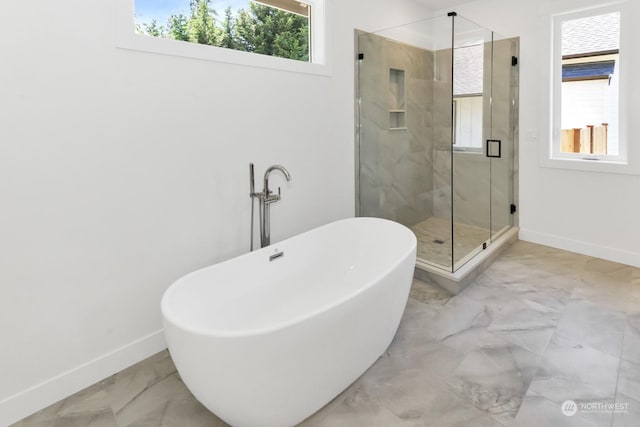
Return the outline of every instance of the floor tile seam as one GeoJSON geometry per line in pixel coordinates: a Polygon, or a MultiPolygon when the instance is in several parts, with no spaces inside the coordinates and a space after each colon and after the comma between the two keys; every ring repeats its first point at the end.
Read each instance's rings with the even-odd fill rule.
{"type": "MultiPolygon", "coordinates": [[[[579,343],[580,348],[585,349],[585,348],[589,350],[605,356],[612,359],[618,359],[618,360],[622,359],[622,346],[621,348],[620,355],[613,355],[607,352],[601,350],[590,345],[579,343]]],[[[545,354],[546,356],[546,351],[557,335],[557,327],[554,328],[554,333],[551,338],[544,353],[543,358],[545,354]]],[[[563,348],[575,348],[572,346],[562,345],[558,343],[555,344],[563,348]]],[[[623,336],[622,340],[624,340],[624,333],[621,335],[623,336]]],[[[618,361],[618,367],[621,365],[618,361]]],[[[558,336],[561,338],[563,336],[558,336]]],[[[620,342],[623,344],[623,341],[620,342]]]]}
{"type": "Polygon", "coordinates": [[[166,415],[171,403],[171,399],[168,399],[163,406],[162,411],[162,413],[160,419],[161,421],[165,419],[166,415]]]}
{"type": "Polygon", "coordinates": [[[109,396],[108,385],[102,385],[100,381],[83,390],[66,397],[44,409],[41,411],[45,411],[54,406],[59,404],[59,408],[55,412],[55,418],[63,417],[68,415],[71,416],[75,416],[94,413],[101,413],[107,411],[114,412],[111,403],[109,396]],[[80,399],[80,402],[85,402],[94,397],[96,394],[104,392],[104,396],[99,398],[100,402],[105,405],[97,409],[73,410],[66,413],[62,413],[74,404],[71,402],[77,399],[76,395],[94,387],[97,389],[83,399],[80,399]]]}
{"type": "MultiPolygon", "coordinates": [[[[562,375],[546,375],[544,376],[535,376],[532,380],[530,387],[534,382],[541,381],[555,380],[560,379],[564,381],[573,382],[575,377],[566,376],[562,375]]],[[[601,400],[615,400],[616,396],[616,392],[614,390],[611,394],[605,393],[596,393],[590,397],[575,399],[576,400],[594,401],[601,400]]],[[[538,396],[546,397],[541,394],[541,392],[530,390],[538,396]]],[[[578,380],[578,382],[584,382],[579,380],[578,380]]],[[[547,398],[548,401],[552,399],[547,398]]],[[[590,385],[591,383],[586,384],[590,385]]]]}
{"type": "Polygon", "coordinates": [[[106,405],[102,408],[98,409],[90,409],[79,411],[71,411],[67,413],[72,415],[102,411],[107,409],[111,409],[110,401],[107,389],[108,385],[102,385],[100,380],[99,382],[93,384],[84,389],[70,395],[47,407],[42,409],[42,411],[48,410],[54,406],[59,405],[56,411],[56,416],[60,416],[62,412],[66,411],[72,404],[71,402],[77,399],[82,394],[87,394],[81,399],[78,400],[81,402],[86,402],[94,397],[99,393],[104,392],[104,396],[98,399],[106,405]],[[91,388],[96,388],[89,393],[87,393],[91,388]]]}
{"type": "Polygon", "coordinates": [[[467,395],[460,393],[460,389],[454,384],[453,385],[451,381],[450,377],[445,384],[449,389],[449,394],[453,396],[459,403],[464,405],[468,408],[476,411],[478,416],[476,418],[484,417],[488,417],[502,425],[504,425],[499,419],[492,414],[483,410],[475,405],[472,401],[470,401],[467,395]]]}
{"type": "MultiPolygon", "coordinates": [[[[553,339],[557,332],[557,325],[553,328],[553,332],[550,338],[546,344],[544,350],[539,354],[539,358],[535,372],[534,372],[527,388],[525,391],[525,396],[528,394],[530,389],[536,378],[540,378],[538,374],[542,368],[542,363],[544,359],[545,361],[545,356],[547,356],[547,351],[553,340],[553,339]]],[[[534,390],[533,392],[538,395],[534,390]]]]}
{"type": "MultiPolygon", "coordinates": [[[[475,410],[480,412],[481,414],[489,417],[503,425],[505,425],[499,421],[502,417],[499,415],[507,413],[507,411],[500,413],[491,413],[487,411],[482,409],[472,402],[474,401],[470,401],[468,395],[464,394],[463,390],[455,384],[448,382],[447,384],[451,389],[451,394],[471,408],[475,410]]],[[[470,383],[462,379],[458,379],[462,382],[466,384],[470,384],[472,388],[476,386],[482,390],[486,388],[482,385],[474,382],[470,383]]],[[[520,399],[520,406],[522,403],[523,398],[524,400],[524,395],[520,396],[514,396],[520,399]]],[[[519,405],[513,418],[515,420],[515,416],[519,410],[519,405]]]]}
{"type": "MultiPolygon", "coordinates": [[[[419,303],[425,305],[427,304],[424,302],[410,295],[409,294],[408,300],[412,300],[417,303],[419,303]]],[[[404,312],[403,314],[403,318],[406,313],[406,304],[405,307],[405,313],[404,312]]]]}
{"type": "Polygon", "coordinates": [[[541,369],[541,363],[543,356],[540,356],[540,357],[536,364],[534,373],[533,374],[530,381],[526,388],[526,389],[523,390],[522,400],[519,409],[518,407],[518,412],[519,412],[523,402],[525,398],[528,394],[532,384],[537,376],[538,371],[541,369]]]}
{"type": "MultiPolygon", "coordinates": [[[[410,295],[409,298],[414,300],[414,301],[419,303],[428,307],[439,306],[443,306],[443,307],[454,297],[451,297],[445,301],[440,299],[430,299],[426,301],[420,300],[419,299],[415,297],[410,295]]],[[[406,305],[405,308],[406,310],[406,305]]]]}
{"type": "MultiPolygon", "coordinates": [[[[481,313],[476,314],[470,322],[469,326],[451,333],[445,336],[440,338],[436,338],[436,342],[437,341],[455,351],[457,351],[456,349],[444,342],[449,338],[454,337],[463,333],[477,329],[488,328],[488,326],[474,326],[473,324],[476,319],[486,311],[483,309],[481,313]]],[[[486,310],[486,305],[485,308],[486,310]]]]}
{"type": "Polygon", "coordinates": [[[549,346],[553,340],[553,339],[558,333],[558,328],[561,322],[568,314],[568,307],[569,303],[567,302],[558,312],[559,315],[556,322],[554,326],[552,326],[553,330],[553,333],[546,345],[543,353],[543,357],[545,356],[549,346]]]}
{"type": "MultiPolygon", "coordinates": [[[[618,402],[618,396],[622,396],[626,399],[635,403],[636,403],[640,404],[640,400],[633,397],[625,393],[619,392],[616,397],[616,402],[618,402]]],[[[640,406],[637,408],[640,409],[640,406]]]]}
{"type": "Polygon", "coordinates": [[[146,386],[117,411],[113,407],[113,402],[109,399],[110,406],[115,415],[119,414],[133,403],[142,395],[155,386],[163,381],[164,381],[172,376],[176,375],[178,373],[175,371],[167,375],[162,377],[158,378],[146,386]]]}
{"type": "Polygon", "coordinates": [[[601,309],[606,309],[604,310],[620,313],[618,314],[628,315],[626,309],[621,310],[617,308],[613,308],[606,305],[598,304],[597,300],[602,298],[595,298],[587,296],[575,296],[572,294],[569,298],[568,302],[580,302],[580,301],[589,303],[594,305],[601,309]]]}
{"type": "MultiPolygon", "coordinates": [[[[403,421],[400,414],[398,414],[388,405],[383,403],[383,402],[378,396],[365,392],[367,396],[373,404],[378,406],[382,408],[391,414],[399,420],[403,421]]],[[[363,386],[361,383],[359,387],[351,391],[352,392],[361,391],[362,393],[363,386]]],[[[351,387],[350,385],[345,391],[349,390],[351,387]]],[[[324,407],[317,410],[319,411],[323,409],[324,407]]],[[[422,419],[422,414],[421,417],[422,419]]]]}
{"type": "MultiPolygon", "coordinates": [[[[539,358],[537,364],[536,369],[532,377],[532,379],[525,391],[525,395],[527,394],[530,388],[533,381],[537,376],[541,368],[541,364],[547,354],[547,351],[554,337],[557,333],[558,325],[560,321],[559,319],[554,326],[542,328],[535,328],[538,329],[551,329],[553,330],[552,334],[550,338],[545,345],[543,350],[539,353],[530,352],[533,354],[536,354],[539,358]]],[[[527,331],[531,330],[530,328],[525,330],[527,331]]],[[[566,312],[566,304],[564,308],[566,312]]],[[[525,331],[524,329],[521,331],[525,331]]]]}
{"type": "MultiPolygon", "coordinates": [[[[620,343],[620,350],[619,354],[612,354],[601,349],[600,349],[588,344],[579,343],[579,344],[582,348],[586,348],[590,350],[607,356],[614,359],[621,359],[622,357],[622,346],[624,343],[624,329],[621,334],[620,343]]],[[[611,336],[615,334],[613,334],[607,334],[607,336],[611,336]]]]}
{"type": "Polygon", "coordinates": [[[617,396],[618,392],[619,392],[618,388],[620,383],[620,376],[622,368],[622,363],[624,359],[623,360],[624,349],[624,345],[626,333],[626,330],[628,326],[628,318],[624,320],[626,320],[625,329],[623,331],[620,348],[620,357],[618,361],[618,367],[616,379],[615,395],[617,396]]]}
{"type": "MultiPolygon", "coordinates": [[[[523,399],[523,403],[528,396],[530,398],[541,399],[555,406],[558,406],[558,410],[560,410],[560,406],[565,402],[558,402],[551,399],[544,395],[534,391],[531,395],[528,392],[523,399]]],[[[612,398],[606,398],[602,400],[607,400],[611,399],[615,404],[616,400],[616,396],[612,398]]],[[[613,418],[611,420],[609,425],[612,426],[613,422],[614,422],[613,417],[613,413],[609,415],[613,418]]],[[[592,401],[596,401],[593,399],[586,399],[587,401],[591,400],[592,401]]],[[[577,401],[586,400],[584,399],[579,399],[577,401]]],[[[548,426],[543,426],[546,427],[548,426]]]]}
{"type": "MultiPolygon", "coordinates": [[[[47,423],[69,417],[74,418],[91,416],[89,421],[91,422],[106,412],[110,414],[115,418],[115,414],[112,408],[108,404],[106,407],[98,409],[90,409],[88,410],[71,412],[63,414],[57,412],[54,414],[42,417],[40,421],[38,421],[38,425],[44,425],[43,423],[47,423]]],[[[23,419],[12,425],[20,425],[28,419],[36,415],[37,413],[23,419]]],[[[70,397],[66,398],[70,400],[70,397]]]]}

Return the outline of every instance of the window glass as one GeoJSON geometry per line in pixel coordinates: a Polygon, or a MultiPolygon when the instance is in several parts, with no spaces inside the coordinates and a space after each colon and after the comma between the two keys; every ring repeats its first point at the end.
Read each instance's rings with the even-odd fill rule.
{"type": "Polygon", "coordinates": [[[454,94],[453,98],[454,106],[453,110],[454,134],[453,148],[460,150],[481,151],[483,144],[483,84],[484,72],[483,68],[484,50],[484,43],[480,41],[467,46],[454,48],[454,81],[453,88],[454,94]]]}
{"type": "Polygon", "coordinates": [[[555,152],[564,155],[581,157],[585,159],[614,158],[621,153],[619,130],[620,40],[620,10],[604,13],[596,11],[589,14],[572,15],[558,17],[555,28],[555,37],[561,44],[556,49],[556,63],[560,63],[555,75],[555,109],[554,114],[555,152]]]}
{"type": "Polygon", "coordinates": [[[311,8],[309,4],[292,0],[266,0],[262,1],[238,0],[223,0],[219,1],[205,0],[135,0],[135,18],[136,32],[147,36],[171,39],[308,62],[311,62],[311,45],[310,36],[311,8]]]}

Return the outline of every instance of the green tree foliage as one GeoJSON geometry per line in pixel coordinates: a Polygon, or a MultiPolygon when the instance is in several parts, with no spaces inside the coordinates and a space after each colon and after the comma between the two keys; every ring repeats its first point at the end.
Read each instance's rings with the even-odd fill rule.
{"type": "Polygon", "coordinates": [[[286,57],[303,61],[309,61],[309,39],[308,26],[300,27],[296,26],[286,33],[279,33],[274,40],[275,49],[273,54],[280,57],[286,57]]]}
{"type": "Polygon", "coordinates": [[[255,52],[255,46],[253,43],[256,31],[255,25],[256,25],[254,18],[252,17],[250,13],[244,10],[240,10],[237,14],[235,21],[236,31],[236,48],[244,51],[255,52]]]}
{"type": "Polygon", "coordinates": [[[309,23],[308,18],[250,1],[248,10],[240,9],[234,18],[231,8],[224,10],[224,17],[219,23],[217,13],[211,6],[212,0],[190,0],[190,16],[179,14],[170,16],[166,26],[158,25],[155,20],[148,24],[144,23],[137,27],[139,32],[153,37],[166,37],[186,41],[304,61],[309,61],[309,23]]]}
{"type": "Polygon", "coordinates": [[[158,37],[166,37],[166,29],[161,24],[160,26],[154,18],[150,23],[143,23],[139,26],[136,27],[137,31],[149,36],[158,37]]]}
{"type": "Polygon", "coordinates": [[[227,7],[225,10],[225,15],[224,20],[222,24],[222,36],[219,47],[222,47],[232,49],[238,49],[237,44],[235,30],[235,24],[231,8],[227,7]]]}
{"type": "Polygon", "coordinates": [[[170,38],[177,40],[185,41],[189,41],[188,20],[186,16],[182,14],[176,15],[171,15],[168,20],[168,24],[169,34],[170,38]]]}
{"type": "Polygon", "coordinates": [[[307,18],[270,7],[251,2],[245,20],[241,21],[246,25],[246,29],[240,33],[251,47],[250,51],[257,53],[308,61],[308,22],[307,18]]]}
{"type": "Polygon", "coordinates": [[[217,46],[221,35],[221,30],[216,26],[215,19],[215,11],[209,7],[211,0],[191,0],[191,17],[187,23],[189,37],[189,41],[197,43],[217,46]]]}

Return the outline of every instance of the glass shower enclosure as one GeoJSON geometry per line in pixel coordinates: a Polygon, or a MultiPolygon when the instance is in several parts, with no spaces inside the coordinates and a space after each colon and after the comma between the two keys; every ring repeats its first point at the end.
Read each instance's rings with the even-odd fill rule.
{"type": "Polygon", "coordinates": [[[418,264],[454,272],[486,248],[514,224],[514,158],[517,116],[517,40],[502,37],[452,12],[447,15],[370,33],[356,32],[357,52],[356,215],[387,218],[401,223],[412,229],[418,240],[418,264]]]}

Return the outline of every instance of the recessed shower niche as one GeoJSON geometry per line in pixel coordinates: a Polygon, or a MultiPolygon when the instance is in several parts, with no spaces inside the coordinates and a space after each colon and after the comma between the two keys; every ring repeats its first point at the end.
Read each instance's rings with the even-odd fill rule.
{"type": "Polygon", "coordinates": [[[389,130],[406,130],[406,121],[405,116],[406,112],[405,105],[405,70],[390,68],[389,73],[389,92],[390,98],[389,102],[390,106],[389,112],[390,118],[389,130]]]}

